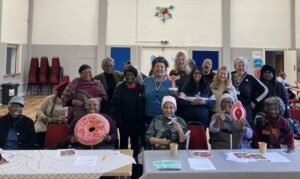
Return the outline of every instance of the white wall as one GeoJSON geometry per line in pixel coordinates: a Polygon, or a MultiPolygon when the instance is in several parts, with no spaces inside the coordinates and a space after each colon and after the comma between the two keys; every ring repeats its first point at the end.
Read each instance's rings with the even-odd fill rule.
{"type": "Polygon", "coordinates": [[[107,45],[135,45],[136,33],[136,0],[108,0],[107,15],[107,45]]]}
{"type": "Polygon", "coordinates": [[[33,9],[33,29],[32,44],[45,44],[74,45],[96,45],[98,37],[98,18],[99,0],[35,0],[33,9]]]}
{"type": "MultiPolygon", "coordinates": [[[[222,4],[222,0],[191,0],[187,1],[177,0],[150,0],[127,0],[126,3],[122,0],[114,0],[109,2],[108,8],[107,45],[134,45],[137,39],[139,45],[147,45],[154,41],[159,42],[162,40],[168,40],[170,46],[221,46],[222,42],[221,12],[222,4]],[[167,7],[174,4],[174,10],[170,10],[174,18],[163,23],[158,17],[155,17],[156,7],[161,6],[167,7]]],[[[156,45],[160,45],[158,42],[156,45]]]]}
{"type": "Polygon", "coordinates": [[[300,1],[298,0],[296,0],[295,5],[296,18],[295,19],[296,35],[296,48],[300,48],[300,1]]]}
{"type": "Polygon", "coordinates": [[[2,11],[1,38],[1,42],[10,43],[22,44],[26,44],[27,42],[27,36],[28,18],[28,14],[29,0],[3,0],[2,11]]]}
{"type": "Polygon", "coordinates": [[[291,32],[290,25],[291,25],[290,16],[290,0],[231,0],[231,47],[247,47],[270,48],[290,48],[291,44],[290,36],[291,32]]]}

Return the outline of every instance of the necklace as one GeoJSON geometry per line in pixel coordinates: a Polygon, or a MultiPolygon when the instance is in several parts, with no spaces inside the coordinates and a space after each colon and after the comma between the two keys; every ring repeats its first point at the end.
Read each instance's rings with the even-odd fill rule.
{"type": "Polygon", "coordinates": [[[274,135],[277,139],[279,136],[279,130],[277,128],[279,124],[279,120],[278,119],[275,125],[273,125],[273,124],[270,120],[270,126],[272,135],[274,135]]]}

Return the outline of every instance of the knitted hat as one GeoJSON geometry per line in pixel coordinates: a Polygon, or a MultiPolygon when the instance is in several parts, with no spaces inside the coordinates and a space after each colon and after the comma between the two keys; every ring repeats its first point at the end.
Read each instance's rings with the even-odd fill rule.
{"type": "Polygon", "coordinates": [[[22,105],[24,107],[25,104],[24,99],[23,97],[19,96],[15,96],[11,98],[8,104],[16,103],[22,105]]]}
{"type": "Polygon", "coordinates": [[[164,98],[163,96],[162,104],[161,108],[163,109],[163,107],[166,102],[170,102],[174,105],[175,109],[177,109],[177,105],[176,100],[173,96],[165,96],[164,98]]]}
{"type": "Polygon", "coordinates": [[[232,95],[228,93],[224,93],[222,96],[220,102],[221,100],[221,104],[222,102],[225,98],[229,98],[234,104],[235,101],[232,95]]]}

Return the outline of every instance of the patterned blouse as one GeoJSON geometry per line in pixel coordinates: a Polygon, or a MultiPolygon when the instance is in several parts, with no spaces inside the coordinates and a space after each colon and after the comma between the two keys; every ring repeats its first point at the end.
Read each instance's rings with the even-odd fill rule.
{"type": "MultiPolygon", "coordinates": [[[[179,145],[179,149],[184,149],[185,147],[185,142],[181,143],[179,143],[179,137],[178,132],[172,129],[171,124],[169,124],[167,123],[171,121],[168,119],[163,115],[158,115],[152,120],[146,133],[146,141],[147,141],[149,145],[151,145],[149,141],[151,137],[164,138],[171,140],[172,143],[178,143],[179,145]]],[[[186,133],[187,129],[187,127],[185,121],[181,118],[177,116],[175,116],[176,118],[175,122],[178,122],[182,128],[183,132],[186,133]]],[[[148,147],[151,149],[169,149],[169,146],[165,146],[153,145],[148,147]]]]}
{"type": "Polygon", "coordinates": [[[277,121],[271,121],[269,120],[265,117],[263,117],[259,120],[257,122],[254,126],[254,135],[253,139],[252,144],[254,148],[258,148],[258,142],[261,141],[265,142],[268,144],[268,148],[280,148],[280,144],[284,144],[288,146],[289,150],[294,148],[294,139],[293,132],[288,120],[281,116],[280,116],[277,121]]]}

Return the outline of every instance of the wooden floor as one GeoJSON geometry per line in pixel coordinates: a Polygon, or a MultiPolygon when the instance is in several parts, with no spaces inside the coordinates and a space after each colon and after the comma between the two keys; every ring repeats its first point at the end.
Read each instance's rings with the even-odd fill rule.
{"type": "MultiPolygon", "coordinates": [[[[35,95],[31,96],[24,96],[25,102],[25,106],[23,110],[23,114],[29,117],[34,120],[35,120],[36,112],[38,108],[41,103],[46,97],[45,95],[35,95]]],[[[7,105],[4,105],[0,106],[0,115],[3,115],[7,113],[7,105]]],[[[297,149],[300,149],[300,140],[295,140],[295,145],[297,149]]]]}
{"type": "MultiPolygon", "coordinates": [[[[29,117],[34,120],[35,120],[36,112],[41,103],[47,96],[43,95],[34,95],[32,96],[24,96],[25,102],[25,106],[23,110],[23,114],[29,117]]],[[[7,105],[4,105],[0,106],[0,115],[2,115],[6,114],[8,110],[7,109],[7,105]]]]}

